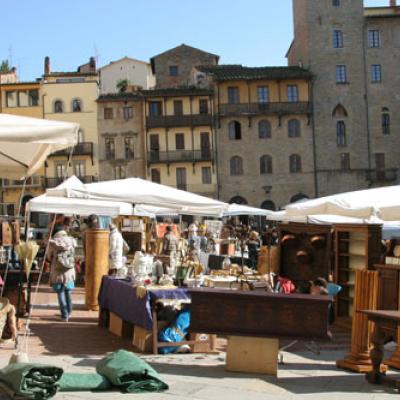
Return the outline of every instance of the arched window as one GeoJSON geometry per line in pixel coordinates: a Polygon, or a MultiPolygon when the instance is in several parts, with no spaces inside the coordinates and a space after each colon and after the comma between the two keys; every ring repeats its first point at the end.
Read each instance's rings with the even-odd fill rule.
{"type": "Polygon", "coordinates": [[[288,121],[288,136],[291,138],[300,137],[300,121],[296,119],[292,119],[288,121]]]}
{"type": "Polygon", "coordinates": [[[337,146],[340,147],[345,147],[346,145],[346,126],[344,121],[337,121],[336,126],[337,146]]]}
{"type": "Polygon", "coordinates": [[[230,175],[235,176],[243,175],[243,165],[242,158],[238,156],[235,156],[230,159],[230,175]]]}
{"type": "Polygon", "coordinates": [[[81,112],[82,110],[82,103],[80,99],[73,99],[72,102],[72,112],[81,112]]]}
{"type": "Polygon", "coordinates": [[[62,113],[63,111],[63,102],[60,100],[56,100],[54,103],[54,113],[62,113]]]}
{"type": "Polygon", "coordinates": [[[229,200],[229,203],[232,204],[236,204],[247,205],[248,203],[246,199],[244,197],[240,196],[235,196],[229,200]]]}
{"type": "Polygon", "coordinates": [[[276,210],[276,206],[274,202],[270,200],[266,200],[262,202],[261,207],[262,209],[274,211],[276,210]]]}
{"type": "Polygon", "coordinates": [[[304,200],[308,200],[309,198],[308,196],[302,193],[298,193],[290,198],[290,203],[294,203],[299,202],[304,200]]]}
{"type": "Polygon", "coordinates": [[[334,109],[332,113],[332,117],[337,118],[347,118],[348,116],[348,115],[347,111],[343,105],[339,103],[334,109]]]}
{"type": "Polygon", "coordinates": [[[269,121],[267,120],[261,120],[260,122],[259,120],[258,126],[259,138],[263,139],[267,138],[271,138],[271,125],[269,121]]]}
{"type": "Polygon", "coordinates": [[[260,159],[260,174],[271,174],[273,170],[272,165],[272,157],[269,155],[263,155],[260,159]]]}
{"type": "Polygon", "coordinates": [[[228,126],[229,132],[229,139],[232,140],[241,140],[241,126],[240,122],[236,121],[231,121],[228,126]]]}
{"type": "Polygon", "coordinates": [[[382,123],[382,134],[387,135],[391,134],[390,133],[390,118],[389,109],[385,107],[383,108],[382,109],[381,121],[382,123]]]}
{"type": "Polygon", "coordinates": [[[301,163],[301,157],[297,154],[291,154],[289,158],[290,169],[290,173],[297,173],[301,172],[302,168],[301,163]]]}

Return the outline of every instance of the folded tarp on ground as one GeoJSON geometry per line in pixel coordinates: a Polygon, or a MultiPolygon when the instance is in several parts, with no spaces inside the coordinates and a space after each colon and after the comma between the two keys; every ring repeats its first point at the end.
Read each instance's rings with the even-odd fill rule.
{"type": "Polygon", "coordinates": [[[47,399],[55,395],[58,389],[60,379],[63,373],[63,369],[49,365],[24,363],[13,363],[0,370],[0,381],[7,385],[14,392],[16,396],[26,397],[25,398],[38,400],[47,399]]]}
{"type": "Polygon", "coordinates": [[[111,390],[113,387],[107,378],[99,374],[95,373],[64,373],[61,378],[59,384],[59,388],[60,392],[85,391],[94,391],[111,390]]]}
{"type": "Polygon", "coordinates": [[[96,364],[96,371],[100,374],[108,378],[110,382],[124,392],[130,393],[153,392],[163,391],[168,389],[168,385],[161,380],[158,374],[151,366],[141,359],[137,357],[132,353],[124,350],[120,350],[105,357],[96,364]]]}

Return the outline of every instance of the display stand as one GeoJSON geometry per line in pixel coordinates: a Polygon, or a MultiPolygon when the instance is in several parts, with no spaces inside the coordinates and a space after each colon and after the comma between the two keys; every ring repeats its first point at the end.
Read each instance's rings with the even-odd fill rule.
{"type": "MultiPolygon", "coordinates": [[[[373,370],[373,366],[370,355],[371,344],[371,334],[373,327],[372,323],[368,321],[367,315],[358,312],[361,310],[376,310],[378,302],[378,272],[365,270],[360,270],[355,272],[355,287],[354,310],[352,322],[352,329],[351,350],[346,356],[344,360],[339,360],[335,363],[339,368],[348,369],[360,373],[365,373],[373,370]]],[[[384,364],[382,370],[388,369],[384,364]]]]}

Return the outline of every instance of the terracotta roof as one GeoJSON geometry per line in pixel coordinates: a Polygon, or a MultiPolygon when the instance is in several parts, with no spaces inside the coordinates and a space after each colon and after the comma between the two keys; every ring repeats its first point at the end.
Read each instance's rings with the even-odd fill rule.
{"type": "Polygon", "coordinates": [[[142,92],[145,97],[149,97],[176,96],[176,97],[181,96],[188,96],[192,95],[201,96],[205,96],[212,95],[213,91],[209,89],[201,89],[194,87],[186,87],[184,88],[171,88],[161,89],[143,90],[142,92]]]}
{"type": "Polygon", "coordinates": [[[45,77],[58,77],[79,76],[96,76],[98,75],[97,72],[84,73],[80,72],[51,72],[50,74],[44,75],[42,76],[45,77]]]}
{"type": "Polygon", "coordinates": [[[221,65],[217,66],[201,66],[197,67],[198,70],[207,73],[212,74],[217,81],[247,80],[266,79],[311,79],[312,75],[310,71],[296,66],[268,67],[245,67],[241,65],[221,65]]]}
{"type": "Polygon", "coordinates": [[[180,48],[187,48],[213,56],[219,59],[219,56],[215,54],[211,53],[208,52],[192,46],[187,45],[183,43],[183,44],[177,46],[171,49],[165,51],[150,58],[152,60],[157,57],[165,54],[180,48]]]}
{"type": "Polygon", "coordinates": [[[4,83],[0,84],[2,86],[10,86],[27,85],[40,85],[40,82],[34,81],[29,81],[23,82],[25,81],[18,81],[20,82],[16,82],[4,83]]]}
{"type": "Polygon", "coordinates": [[[136,100],[140,100],[144,97],[138,92],[130,92],[126,93],[109,93],[100,95],[98,99],[97,100],[98,102],[107,101],[125,101],[132,100],[132,101],[136,100]]]}

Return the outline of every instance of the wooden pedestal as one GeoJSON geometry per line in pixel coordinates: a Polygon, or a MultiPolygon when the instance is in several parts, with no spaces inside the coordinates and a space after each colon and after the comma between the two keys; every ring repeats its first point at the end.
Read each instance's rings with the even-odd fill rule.
{"type": "Polygon", "coordinates": [[[228,340],[227,354],[226,359],[226,368],[228,371],[239,372],[265,374],[277,376],[278,360],[279,340],[277,339],[256,338],[252,337],[231,336],[228,340]]]}
{"type": "MultiPolygon", "coordinates": [[[[370,355],[370,350],[372,345],[371,340],[371,335],[373,324],[369,322],[367,316],[357,311],[363,310],[376,310],[378,297],[378,272],[365,270],[356,271],[355,288],[354,311],[352,325],[352,331],[351,350],[346,356],[344,360],[338,360],[336,364],[339,368],[348,369],[360,373],[364,373],[372,371],[373,367],[370,355]]],[[[382,365],[382,370],[387,370],[386,366],[382,365]]]]}

